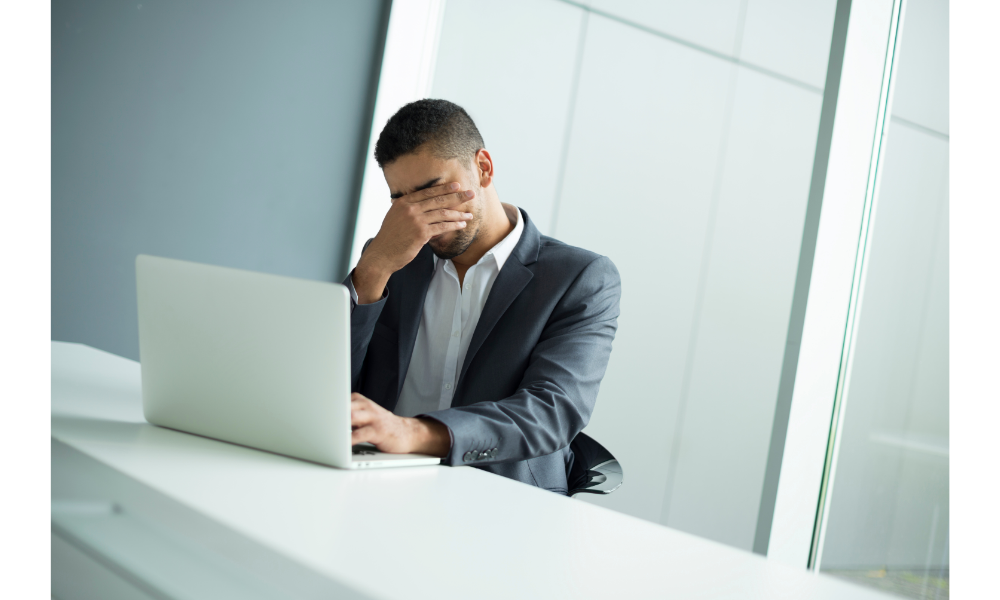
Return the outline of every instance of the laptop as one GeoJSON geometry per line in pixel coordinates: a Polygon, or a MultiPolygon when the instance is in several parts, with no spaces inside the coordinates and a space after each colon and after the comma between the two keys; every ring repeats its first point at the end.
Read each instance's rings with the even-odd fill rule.
{"type": "Polygon", "coordinates": [[[350,335],[350,294],[344,285],[285,277],[144,255],[137,256],[136,266],[142,395],[145,418],[153,424],[336,467],[352,469],[429,465],[441,463],[439,458],[425,455],[381,453],[372,446],[352,448],[350,417],[351,372],[350,335]]]}

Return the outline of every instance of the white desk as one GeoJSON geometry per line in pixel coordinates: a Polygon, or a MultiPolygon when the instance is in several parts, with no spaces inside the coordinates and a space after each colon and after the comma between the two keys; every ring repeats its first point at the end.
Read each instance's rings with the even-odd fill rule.
{"type": "Polygon", "coordinates": [[[467,467],[423,467],[352,472],[339,470],[149,425],[142,417],[139,364],[78,344],[52,343],[53,592],[59,597],[85,594],[83,580],[107,590],[121,588],[121,597],[362,598],[601,598],[767,598],[878,599],[886,596],[833,578],[787,567],[752,554],[467,467]]]}

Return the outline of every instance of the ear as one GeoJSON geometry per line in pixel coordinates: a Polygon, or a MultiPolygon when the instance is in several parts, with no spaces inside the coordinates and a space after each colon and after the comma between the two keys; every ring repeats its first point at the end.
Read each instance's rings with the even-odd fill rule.
{"type": "Polygon", "coordinates": [[[492,182],[494,175],[494,167],[492,159],[488,151],[484,149],[480,149],[477,153],[475,159],[479,181],[481,187],[488,187],[492,182]]]}

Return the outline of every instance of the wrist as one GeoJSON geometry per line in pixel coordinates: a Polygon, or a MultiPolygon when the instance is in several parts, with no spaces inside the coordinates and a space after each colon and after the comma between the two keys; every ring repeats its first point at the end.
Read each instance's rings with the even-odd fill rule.
{"type": "Polygon", "coordinates": [[[359,304],[370,304],[378,301],[382,298],[385,287],[391,274],[370,257],[363,256],[352,274],[352,282],[358,297],[359,304]]]}
{"type": "Polygon", "coordinates": [[[451,436],[446,425],[434,419],[422,417],[412,419],[414,427],[413,446],[411,452],[439,457],[446,457],[451,447],[451,436]]]}

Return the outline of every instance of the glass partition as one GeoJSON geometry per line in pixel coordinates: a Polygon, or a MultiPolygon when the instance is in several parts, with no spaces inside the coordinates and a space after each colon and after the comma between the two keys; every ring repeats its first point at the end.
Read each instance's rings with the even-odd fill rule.
{"type": "Polygon", "coordinates": [[[821,524],[815,565],[822,571],[912,598],[947,598],[949,593],[948,282],[948,0],[910,0],[905,8],[893,102],[880,162],[881,182],[866,254],[867,270],[856,316],[855,333],[836,435],[825,517],[821,524]]]}

